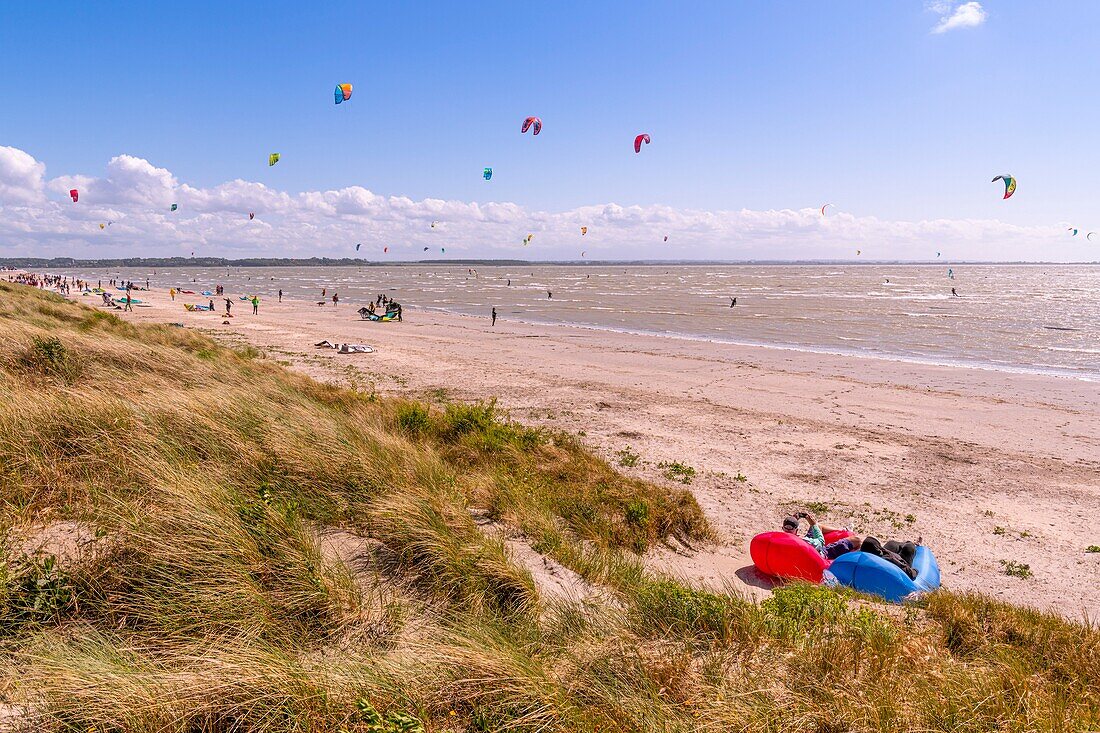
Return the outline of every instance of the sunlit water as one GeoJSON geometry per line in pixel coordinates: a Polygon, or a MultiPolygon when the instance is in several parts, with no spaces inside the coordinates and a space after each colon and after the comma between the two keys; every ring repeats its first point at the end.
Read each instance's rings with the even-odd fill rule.
{"type": "MultiPolygon", "coordinates": [[[[487,317],[494,306],[500,318],[776,347],[1057,374],[1089,379],[1100,379],[1100,265],[869,265],[822,265],[478,266],[474,272],[465,266],[428,265],[288,268],[176,268],[157,271],[145,268],[76,273],[94,281],[116,276],[158,288],[185,287],[200,292],[222,283],[230,294],[255,293],[269,300],[282,288],[285,299],[306,304],[337,291],[350,312],[384,292],[396,298],[409,311],[432,309],[487,317]]],[[[207,302],[202,296],[190,296],[194,302],[207,302]]]]}

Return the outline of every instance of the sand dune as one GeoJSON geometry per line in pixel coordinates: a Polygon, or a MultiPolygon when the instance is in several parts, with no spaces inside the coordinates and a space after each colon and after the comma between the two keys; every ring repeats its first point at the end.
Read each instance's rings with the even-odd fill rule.
{"type": "Polygon", "coordinates": [[[313,303],[263,301],[258,317],[241,311],[226,326],[217,314],[189,313],[156,291],[140,295],[151,306],[123,316],[142,320],[180,322],[250,343],[322,379],[356,382],[384,393],[418,396],[440,389],[457,399],[497,398],[517,419],[583,433],[585,441],[616,463],[624,449],[638,456],[636,466],[622,468],[664,482],[662,463],[679,462],[697,471],[690,485],[723,539],[714,547],[669,549],[650,558],[654,565],[697,580],[758,595],[770,584],[751,570],[747,542],[757,532],[775,528],[795,507],[814,510],[823,521],[881,537],[923,538],[939,557],[945,584],[1075,616],[1100,617],[1100,554],[1085,551],[1100,541],[1100,384],[1070,379],[619,334],[578,328],[529,325],[450,315],[406,309],[404,323],[360,322],[353,303],[320,307],[313,303]],[[312,346],[321,340],[373,344],[376,353],[344,355],[312,346]],[[1026,563],[1033,575],[1026,579],[1005,574],[1004,562],[1026,563]]]}

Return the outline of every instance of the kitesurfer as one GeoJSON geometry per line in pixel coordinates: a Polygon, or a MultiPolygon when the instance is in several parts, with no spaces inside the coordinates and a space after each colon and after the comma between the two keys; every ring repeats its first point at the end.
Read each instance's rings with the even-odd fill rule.
{"type": "Polygon", "coordinates": [[[952,296],[959,297],[960,297],[955,288],[953,287],[952,286],[951,291],[952,296]]]}
{"type": "Polygon", "coordinates": [[[737,301],[737,297],[731,297],[730,309],[731,308],[732,308],[736,305],[737,301]]]}

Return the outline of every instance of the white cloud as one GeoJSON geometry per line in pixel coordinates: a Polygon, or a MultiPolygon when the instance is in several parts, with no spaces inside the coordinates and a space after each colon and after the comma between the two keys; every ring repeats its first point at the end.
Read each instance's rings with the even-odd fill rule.
{"type": "Polygon", "coordinates": [[[386,245],[389,259],[408,260],[437,255],[444,246],[448,257],[555,259],[576,259],[583,248],[589,259],[809,259],[851,258],[859,248],[867,258],[925,259],[938,250],[953,258],[992,259],[1027,259],[1030,253],[1060,251],[1068,258],[1076,254],[1059,247],[1066,224],[1024,227],[993,220],[953,220],[891,221],[839,211],[823,218],[817,208],[713,211],[605,203],[556,212],[532,210],[508,201],[484,203],[381,195],[358,186],[334,190],[293,193],[275,190],[261,183],[237,179],[209,188],[195,188],[143,159],[121,154],[108,162],[104,177],[62,175],[46,183],[44,165],[22,150],[0,146],[0,256],[63,256],[88,257],[209,255],[214,256],[355,256],[354,244],[363,242],[362,258],[379,260],[386,245]],[[80,203],[71,204],[66,193],[71,186],[81,189],[80,203]],[[536,234],[531,246],[522,246],[527,233],[536,234]],[[589,233],[581,240],[579,228],[587,225],[589,233]],[[169,212],[170,203],[179,203],[178,212],[169,212]]]}
{"type": "Polygon", "coordinates": [[[974,1],[966,2],[956,6],[951,2],[943,0],[939,0],[927,4],[928,9],[940,15],[940,22],[933,28],[932,33],[939,34],[955,29],[976,27],[981,25],[987,19],[987,14],[979,2],[974,1]]]}

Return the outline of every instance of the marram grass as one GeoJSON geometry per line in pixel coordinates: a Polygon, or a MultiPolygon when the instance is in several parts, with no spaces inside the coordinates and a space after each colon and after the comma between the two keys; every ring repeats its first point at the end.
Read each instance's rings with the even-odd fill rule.
{"type": "Polygon", "coordinates": [[[893,608],[814,586],[790,585],[760,604],[647,573],[637,554],[674,537],[686,543],[708,540],[711,531],[690,493],[623,477],[568,436],[514,425],[490,404],[428,406],[320,384],[273,364],[254,349],[230,350],[189,329],[135,325],[30,289],[0,284],[0,550],[0,728],[66,731],[812,731],[816,733],[914,731],[1066,733],[1100,728],[1100,630],[971,594],[936,593],[919,606],[893,608]],[[511,562],[502,543],[478,531],[474,514],[521,529],[536,549],[561,561],[601,591],[575,603],[541,597],[529,573],[511,562]],[[80,528],[76,541],[50,535],[59,526],[80,528]],[[345,545],[333,552],[334,527],[345,545]]]}

